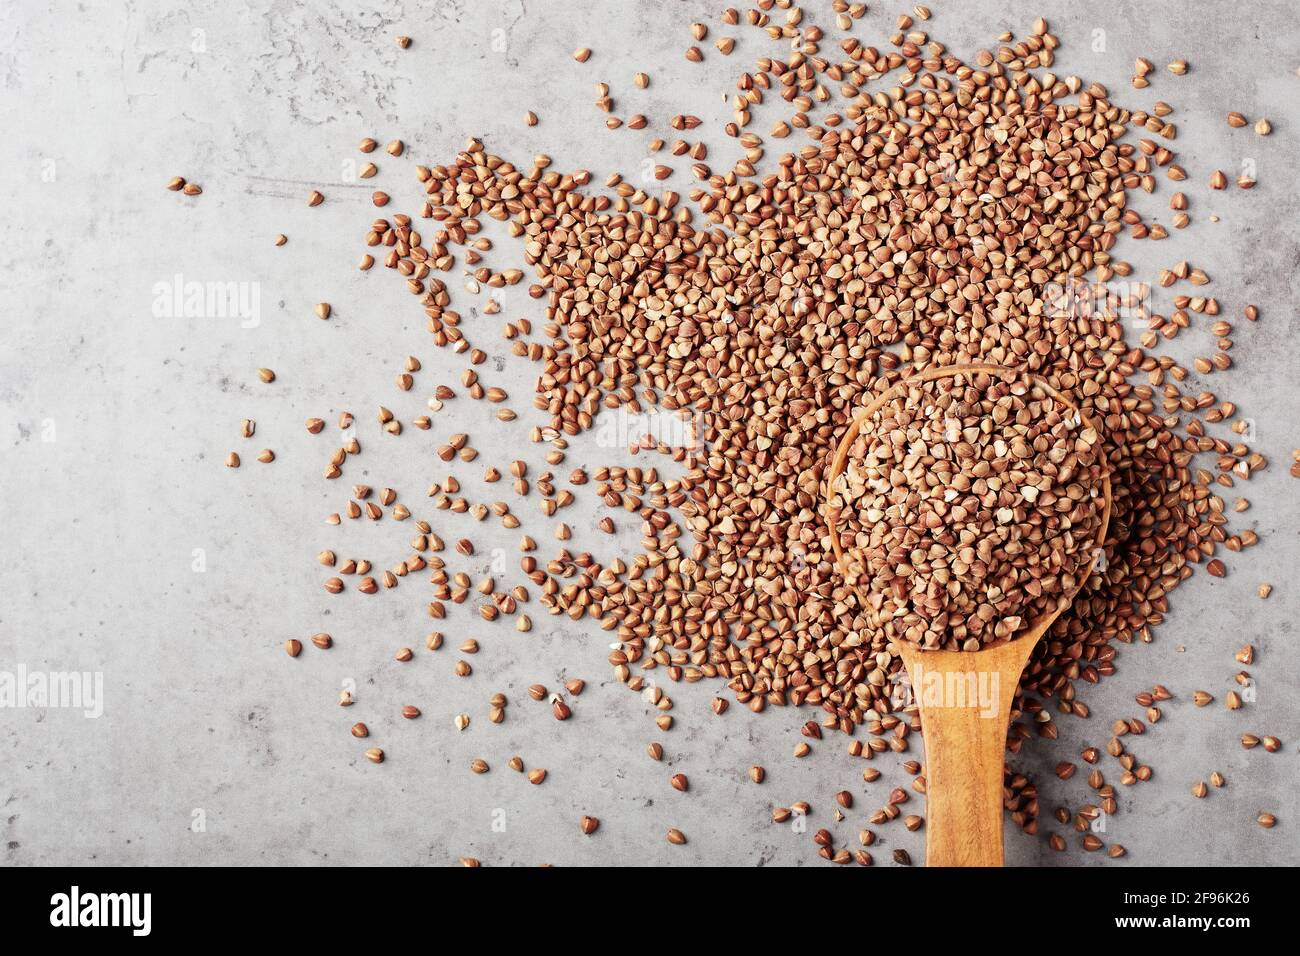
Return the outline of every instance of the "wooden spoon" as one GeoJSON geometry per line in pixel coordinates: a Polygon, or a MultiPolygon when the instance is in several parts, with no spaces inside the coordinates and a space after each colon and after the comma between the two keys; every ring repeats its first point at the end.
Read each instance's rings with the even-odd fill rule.
{"type": "MultiPolygon", "coordinates": [[[[1055,609],[1034,618],[1016,638],[971,652],[923,648],[903,640],[891,646],[902,657],[921,716],[925,753],[927,866],[1002,866],[1004,758],[1011,703],[1032,649],[1059,615],[1068,608],[1092,570],[1092,561],[1074,590],[1061,596],[1055,609]],[[950,706],[957,687],[968,692],[965,706],[950,706]],[[927,688],[937,685],[942,693],[927,695],[927,688]]],[[[847,430],[833,458],[827,486],[827,504],[829,509],[835,480],[844,472],[850,448],[864,424],[887,402],[912,384],[965,374],[1015,375],[1015,370],[993,365],[931,367],[897,382],[865,408],[847,430]]],[[[1094,563],[1107,535],[1112,503],[1109,475],[1102,475],[1104,509],[1093,558],[1094,563]]],[[[1060,403],[1079,411],[1074,402],[1036,376],[1034,381],[1060,403]]],[[[830,538],[838,562],[844,567],[844,555],[834,528],[830,538]]],[[[1090,421],[1080,413],[1084,425],[1090,421]]]]}

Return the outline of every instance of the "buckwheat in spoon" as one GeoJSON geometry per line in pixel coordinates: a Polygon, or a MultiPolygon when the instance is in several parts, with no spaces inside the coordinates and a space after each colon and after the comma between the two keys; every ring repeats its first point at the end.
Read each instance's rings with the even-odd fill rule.
{"type": "Polygon", "coordinates": [[[1001,866],[1003,771],[1010,707],[1032,649],[1086,584],[1105,545],[1111,507],[1111,491],[1098,430],[1071,400],[1033,374],[993,365],[930,367],[895,383],[862,411],[848,429],[832,460],[827,493],[827,517],[833,549],[847,583],[860,593],[871,628],[865,639],[890,644],[901,654],[920,715],[924,739],[927,806],[927,865],[1001,866]]]}

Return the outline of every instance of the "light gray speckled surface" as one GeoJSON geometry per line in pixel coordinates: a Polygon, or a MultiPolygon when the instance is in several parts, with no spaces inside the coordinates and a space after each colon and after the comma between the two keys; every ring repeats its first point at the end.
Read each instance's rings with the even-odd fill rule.
{"type": "MultiPolygon", "coordinates": [[[[653,130],[606,132],[591,88],[606,79],[624,114],[725,116],[735,73],[780,46],[743,27],[735,55],[687,64],[688,23],[704,19],[717,36],[719,3],[438,0],[431,3],[51,3],[0,8],[0,230],[0,485],[5,493],[0,591],[0,669],[102,671],[106,712],[95,721],[65,709],[0,709],[0,862],[32,863],[445,863],[469,854],[490,863],[817,864],[810,838],[768,822],[772,805],[812,802],[812,828],[831,824],[832,793],[848,787],[859,803],[835,832],[849,840],[904,772],[865,786],[841,739],[827,739],[804,761],[790,758],[808,711],[710,713],[711,686],[673,686],[678,728],[658,734],[646,703],[610,682],[603,633],[541,614],[531,636],[454,613],[442,652],[423,651],[425,589],[329,599],[319,588],[315,551],[329,546],[388,566],[404,554],[395,528],[322,525],[345,491],[318,480],[328,437],[308,437],[301,420],[354,409],[365,453],[347,479],[397,487],[417,510],[431,476],[428,435],[380,436],[372,415],[381,402],[408,419],[421,410],[424,388],[459,374],[463,362],[429,346],[418,307],[390,275],[355,270],[376,186],[415,212],[414,164],[445,162],[471,133],[520,162],[546,151],[560,168],[639,173],[653,130]],[[255,283],[261,321],[156,316],[157,284],[184,281],[255,283]],[[523,688],[571,675],[589,680],[571,721],[559,725],[523,688]],[[408,142],[400,160],[379,152],[375,185],[354,181],[363,135],[408,142]],[[339,645],[288,660],[281,641],[328,629],[339,645]],[[483,641],[470,681],[452,677],[455,644],[472,634],[483,641]],[[373,767],[346,728],[365,719],[391,759],[373,767]],[[391,382],[408,352],[426,363],[411,394],[391,382]],[[552,773],[536,788],[504,766],[511,753],[552,773]],[[189,200],[161,188],[176,173],[202,183],[205,195],[189,200]],[[512,699],[505,724],[487,722],[487,697],[500,689],[512,699]],[[350,712],[332,702],[347,679],[360,688],[350,712]],[[594,838],[577,834],[579,813],[603,818],[594,838]],[[310,312],[317,300],[334,303],[336,318],[321,324],[310,312]],[[756,788],[744,776],[754,762],[768,766],[768,783],[756,788]],[[692,778],[689,795],[666,785],[678,769],[692,778]],[[240,418],[258,419],[255,440],[237,438],[240,418]],[[648,740],[663,739],[665,763],[644,757],[648,740]],[[668,825],[690,835],[685,848],[664,843],[668,825]],[[408,701],[426,712],[416,723],[395,716],[408,701]],[[401,644],[418,647],[411,665],[391,661],[401,644]],[[237,473],[220,464],[232,448],[246,459],[237,473]],[[280,455],[270,467],[252,460],[265,444],[280,455]],[[584,67],[569,57],[580,44],[597,51],[584,67]],[[465,769],[479,755],[494,765],[483,777],[465,769]],[[630,85],[640,69],[654,75],[648,92],[630,85]],[[475,721],[459,735],[450,720],[463,710],[475,721]],[[280,374],[271,387],[253,375],[264,364],[280,374]],[[312,187],[329,196],[316,210],[303,202],[312,187]],[[416,38],[405,53],[392,43],[399,32],[416,38]]],[[[1134,56],[1192,59],[1193,73],[1122,94],[1126,103],[1174,102],[1196,229],[1119,250],[1148,271],[1188,257],[1209,269],[1229,317],[1254,300],[1264,319],[1237,327],[1234,371],[1214,380],[1256,423],[1258,446],[1276,465],[1245,489],[1263,546],[1232,559],[1227,579],[1198,575],[1174,595],[1172,613],[1150,646],[1120,647],[1117,676],[1085,692],[1094,720],[1062,722],[1062,741],[1031,743],[1016,764],[1039,781],[1044,810],[1086,799],[1082,776],[1061,784],[1051,767],[1106,738],[1109,719],[1134,714],[1133,693],[1161,680],[1180,694],[1135,749],[1156,768],[1153,782],[1125,791],[1105,837],[1129,847],[1128,863],[1298,863],[1296,624],[1299,504],[1285,465],[1300,436],[1293,312],[1297,294],[1297,137],[1300,133],[1300,27],[1291,2],[935,3],[934,34],[965,55],[1042,12],[1064,41],[1057,69],[1126,88],[1134,56]],[[1190,706],[1190,690],[1230,691],[1234,649],[1248,639],[1258,646],[1257,701],[1239,712],[1190,706]],[[1232,172],[1253,159],[1259,188],[1212,195],[1204,185],[1213,166],[1232,172]],[[1227,109],[1273,118],[1271,139],[1225,127],[1227,109]],[[1234,740],[1243,730],[1283,736],[1282,753],[1245,752],[1234,740]],[[1229,785],[1198,802],[1188,788],[1217,768],[1229,785]],[[1252,822],[1266,808],[1281,820],[1271,833],[1252,822]],[[1262,579],[1277,585],[1269,602],[1253,596],[1262,579]]],[[[509,429],[458,407],[484,458],[455,470],[474,491],[482,463],[541,456],[526,440],[531,375],[494,332],[479,337],[525,415],[509,429]]],[[[1043,840],[1008,832],[1008,860],[1022,864],[1105,863],[1097,856],[1051,854],[1043,840]]],[[[855,33],[879,45],[904,5],[875,5],[855,33]]],[[[882,827],[878,861],[903,846],[920,860],[924,834],[882,827]]],[[[601,548],[590,498],[579,498],[576,545],[601,548]]],[[[594,466],[612,458],[588,439],[576,442],[569,462],[594,466]]],[[[1183,359],[1209,350],[1204,330],[1174,343],[1183,359]]],[[[474,529],[486,569],[488,549],[516,538],[474,529]]],[[[505,316],[540,315],[525,297],[505,297],[505,316]]],[[[637,546],[636,523],[622,518],[618,542],[627,554],[637,546]]],[[[1170,188],[1140,204],[1163,221],[1170,188]]],[[[717,169],[736,147],[711,132],[717,169]]],[[[444,411],[433,437],[456,429],[444,411]]],[[[466,318],[495,330],[502,316],[466,318]]]]}

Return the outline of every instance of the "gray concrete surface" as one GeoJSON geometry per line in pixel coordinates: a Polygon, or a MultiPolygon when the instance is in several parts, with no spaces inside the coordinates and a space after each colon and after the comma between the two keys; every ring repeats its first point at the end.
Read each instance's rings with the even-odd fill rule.
{"type": "MultiPolygon", "coordinates": [[[[5,495],[0,590],[0,671],[102,673],[103,716],[65,708],[0,708],[0,861],[6,864],[444,864],[471,855],[489,864],[818,864],[810,837],[769,823],[771,806],[811,801],[811,824],[850,839],[904,774],[892,757],[881,783],[865,785],[841,738],[824,740],[805,761],[791,758],[806,711],[710,713],[710,685],[671,686],[678,727],[659,734],[646,703],[610,681],[604,633],[539,613],[533,634],[485,625],[462,608],[443,624],[447,647],[424,651],[426,588],[409,583],[372,597],[324,595],[314,555],[325,546],[387,566],[403,556],[406,530],[322,524],[345,492],[320,480],[328,439],[305,434],[302,419],[355,410],[364,453],[346,479],[396,487],[419,515],[427,482],[449,471],[430,455],[431,440],[461,427],[474,433],[483,458],[453,470],[479,498],[481,464],[542,455],[526,442],[531,375],[494,332],[503,318],[540,315],[526,297],[507,297],[500,317],[462,293],[459,303],[524,415],[508,429],[460,403],[427,435],[381,436],[373,416],[381,402],[410,420],[432,384],[458,376],[463,361],[429,346],[420,311],[391,275],[356,271],[374,187],[393,193],[393,210],[418,211],[414,164],[445,162],[470,134],[521,162],[544,151],[563,169],[640,172],[647,142],[679,111],[721,120],[736,73],[781,47],[749,28],[720,29],[721,3],[449,0],[362,3],[54,2],[0,8],[0,231],[0,483],[5,495]],[[235,282],[260,295],[258,319],[170,316],[159,303],[179,274],[184,282],[235,282]],[[557,724],[523,689],[575,675],[589,681],[569,723],[557,724]],[[620,112],[651,115],[658,130],[607,132],[593,102],[596,81],[610,81],[620,112]],[[357,139],[406,140],[406,156],[377,155],[381,177],[359,183],[357,139]],[[338,647],[288,660],[280,643],[327,629],[338,647]],[[365,719],[390,760],[373,767],[347,727],[365,719]],[[451,675],[458,642],[473,635],[483,643],[470,680],[451,675]],[[692,20],[711,24],[704,65],[683,60],[692,20]],[[426,363],[409,395],[391,384],[407,353],[426,363]],[[512,753],[551,775],[535,788],[505,766],[512,753]],[[173,174],[202,183],[204,195],[190,200],[162,189],[173,174]],[[505,724],[487,722],[487,698],[500,689],[512,700],[505,724]],[[858,807],[834,825],[832,794],[847,787],[858,807]],[[356,682],[358,703],[349,711],[333,703],[344,681],[356,682]],[[723,31],[740,39],[729,60],[710,45],[723,31]],[[605,821],[591,839],[577,833],[582,812],[605,821]],[[334,303],[336,318],[323,324],[310,311],[321,299],[334,303]],[[688,795],[668,788],[674,771],[691,776],[688,795]],[[238,438],[241,417],[258,420],[256,439],[238,438]],[[684,848],[663,841],[669,825],[689,834],[684,848]],[[662,765],[643,754],[652,738],[667,749],[662,765]],[[415,723],[395,716],[405,702],[425,710],[415,723]],[[757,762],[770,772],[761,788],[744,775],[757,762]],[[648,92],[631,87],[636,70],[653,73],[648,92]],[[569,58],[578,45],[596,50],[584,67],[569,58]],[[407,666],[391,660],[400,645],[418,650],[407,666]],[[246,459],[238,472],[221,466],[233,448],[246,459]],[[317,210],[303,202],[312,187],[329,196],[317,210]],[[268,467],[252,459],[266,445],[280,456],[268,467]],[[279,372],[273,386],[256,381],[259,365],[279,372]],[[469,774],[472,757],[490,761],[489,775],[469,774]],[[457,734],[451,718],[464,710],[474,723],[457,734]]],[[[1008,860],[1026,865],[1298,863],[1297,844],[1296,524],[1300,509],[1287,461],[1300,440],[1293,315],[1298,283],[1296,135],[1300,135],[1300,31],[1291,2],[934,3],[933,33],[965,55],[1044,14],[1064,41],[1057,68],[1108,84],[1136,106],[1173,102],[1196,228],[1163,241],[1120,248],[1149,275],[1186,257],[1208,269],[1231,320],[1252,300],[1264,313],[1258,325],[1237,322],[1234,370],[1212,382],[1256,421],[1256,444],[1275,464],[1242,491],[1256,503],[1243,520],[1265,539],[1217,581],[1200,574],[1174,595],[1171,615],[1149,646],[1120,647],[1117,676],[1084,692],[1095,718],[1063,721],[1061,741],[1032,743],[1015,763],[1040,783],[1046,834],[1054,806],[1084,802],[1083,774],[1064,784],[1051,771],[1086,743],[1104,744],[1110,719],[1137,713],[1132,694],[1160,680],[1180,695],[1135,749],[1156,768],[1154,781],[1124,791],[1105,838],[1130,848],[1118,864],[1008,831],[1008,860]],[[1257,700],[1238,712],[1191,706],[1191,690],[1230,691],[1234,650],[1247,639],[1258,647],[1257,700]],[[1253,161],[1259,188],[1213,194],[1204,186],[1212,167],[1234,172],[1253,161]],[[1273,119],[1271,139],[1224,125],[1228,109],[1273,119]],[[1137,54],[1161,64],[1151,90],[1125,90],[1137,54]],[[1282,753],[1245,752],[1235,740],[1244,731],[1282,736],[1282,753]],[[1218,768],[1229,784],[1198,802],[1188,789],[1218,768]],[[1170,78],[1162,65],[1177,56],[1193,61],[1188,77],[1170,78]],[[1270,833],[1253,823],[1261,809],[1280,818],[1270,833]],[[1253,594],[1265,578],[1277,587],[1267,603],[1253,594]]],[[[634,552],[638,529],[623,518],[615,550],[593,527],[599,513],[584,496],[573,517],[576,547],[634,552]]],[[[485,571],[495,546],[515,568],[514,535],[435,514],[445,537],[473,532],[485,571]]],[[[854,33],[881,46],[903,4],[875,4],[854,33]]],[[[880,864],[899,846],[921,859],[924,834],[881,827],[880,864]]],[[[619,457],[588,438],[575,444],[569,463],[596,466],[619,457]]],[[[1204,329],[1174,342],[1176,356],[1209,353],[1204,329]]],[[[714,124],[708,138],[719,168],[736,152],[714,124]]],[[[1138,205],[1165,222],[1169,185],[1138,205]]]]}

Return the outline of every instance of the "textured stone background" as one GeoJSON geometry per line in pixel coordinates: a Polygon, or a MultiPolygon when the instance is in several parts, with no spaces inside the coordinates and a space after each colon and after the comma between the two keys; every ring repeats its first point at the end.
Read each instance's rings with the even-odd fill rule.
{"type": "MultiPolygon", "coordinates": [[[[0,859],[5,863],[446,863],[468,854],[490,863],[817,864],[811,837],[768,822],[771,806],[811,801],[810,830],[830,823],[835,791],[852,789],[858,806],[834,832],[849,840],[904,772],[866,786],[842,739],[826,739],[802,762],[790,756],[810,711],[709,712],[713,686],[672,686],[678,727],[658,734],[646,703],[610,681],[603,632],[540,614],[530,636],[455,612],[439,654],[423,650],[425,589],[411,580],[380,596],[325,596],[313,555],[325,546],[387,566],[402,557],[409,528],[322,525],[353,480],[396,487],[420,515],[425,484],[448,470],[429,454],[436,437],[468,429],[484,456],[455,470],[475,499],[483,464],[542,454],[526,441],[533,378],[497,335],[502,319],[541,313],[526,297],[504,297],[504,315],[479,317],[482,300],[458,300],[522,419],[507,429],[460,400],[430,434],[380,435],[373,412],[383,402],[407,419],[421,412],[425,389],[458,376],[463,361],[429,346],[420,309],[391,275],[356,271],[375,187],[393,193],[391,211],[418,211],[414,164],[447,162],[469,134],[522,163],[546,151],[560,168],[641,175],[648,141],[679,111],[703,115],[716,169],[737,155],[719,131],[736,74],[781,47],[750,28],[720,29],[721,2],[592,2],[70,3],[0,8],[0,231],[0,477],[6,557],[0,564],[0,669],[103,671],[107,709],[97,721],[66,710],[0,710],[0,859]],[[260,294],[260,322],[155,315],[156,286],[183,280],[250,283],[260,294]],[[308,414],[332,420],[343,407],[357,412],[364,453],[336,486],[318,478],[331,442],[303,431],[308,414]],[[571,721],[559,725],[523,688],[573,675],[589,680],[571,721]],[[609,81],[620,114],[647,113],[653,130],[608,132],[592,102],[595,82],[609,81]],[[356,182],[358,138],[405,139],[400,160],[379,152],[380,178],[356,182]],[[326,629],[338,647],[288,660],[280,643],[326,629]],[[457,644],[469,635],[483,642],[471,680],[452,677],[457,644]],[[390,761],[373,767],[347,727],[365,719],[390,761]],[[704,65],[683,60],[692,20],[711,24],[704,65]],[[406,353],[425,361],[415,391],[402,395],[391,384],[406,353]],[[552,774],[536,788],[504,766],[512,753],[552,774]],[[512,699],[505,724],[487,722],[487,697],[500,689],[512,699]],[[162,189],[178,173],[204,185],[193,200],[162,189]],[[359,685],[351,711],[333,704],[343,680],[359,685]],[[592,839],[578,835],[580,813],[605,821],[592,839]],[[730,59],[711,47],[723,31],[740,39],[730,59]],[[754,762],[768,766],[768,783],[756,788],[744,775],[754,762]],[[664,741],[664,764],[644,757],[649,739],[664,741]],[[685,830],[689,846],[666,845],[665,827],[685,830]],[[405,702],[425,709],[420,722],[395,717],[405,702]],[[255,440],[237,438],[244,416],[259,421],[255,440]],[[668,788],[674,771],[690,775],[690,794],[668,788]],[[310,313],[321,299],[336,306],[329,324],[310,313]],[[410,665],[391,661],[397,646],[418,648],[410,665]],[[269,444],[280,460],[259,466],[252,454],[269,444]],[[246,458],[239,472],[221,466],[232,448],[246,458]],[[485,777],[467,772],[474,756],[494,765],[485,777]],[[271,387],[255,380],[258,365],[280,373],[271,387]],[[653,74],[648,92],[632,88],[637,69],[653,74]],[[585,66],[569,58],[580,44],[596,50],[585,66]],[[312,187],[329,196],[316,210],[303,202],[312,187]],[[463,734],[450,721],[461,710],[475,719],[463,734]]],[[[1038,840],[1008,832],[1011,863],[1107,864],[1100,856],[1048,851],[1050,809],[1088,799],[1083,775],[1061,784],[1051,769],[1086,743],[1104,744],[1112,718],[1138,714],[1132,694],[1161,680],[1179,695],[1135,749],[1156,771],[1151,783],[1125,790],[1105,836],[1130,848],[1126,864],[1297,863],[1295,602],[1297,487],[1285,470],[1300,437],[1292,306],[1296,298],[1300,32],[1291,2],[1036,3],[934,3],[933,33],[965,56],[1043,13],[1064,42],[1057,69],[1111,85],[1133,106],[1173,102],[1195,227],[1159,243],[1127,243],[1119,250],[1148,271],[1188,258],[1209,271],[1230,320],[1251,300],[1263,310],[1257,327],[1237,322],[1234,370],[1207,383],[1240,404],[1275,466],[1241,491],[1257,503],[1243,518],[1265,540],[1218,581],[1200,573],[1175,594],[1173,612],[1150,646],[1120,647],[1117,676],[1084,692],[1095,719],[1062,721],[1061,741],[1031,743],[1015,763],[1039,781],[1045,822],[1038,840]],[[1236,713],[1190,705],[1191,690],[1230,691],[1234,650],[1246,639],[1258,645],[1257,701],[1236,713]],[[1234,174],[1246,160],[1257,164],[1259,188],[1213,194],[1204,185],[1214,166],[1234,174]],[[1271,139],[1225,126],[1227,109],[1274,120],[1271,139]],[[1243,730],[1284,737],[1282,753],[1246,752],[1235,741],[1243,730]],[[1126,89],[1136,54],[1162,65],[1149,91],[1126,89]],[[1218,768],[1229,785],[1198,802],[1188,788],[1218,768]],[[1181,80],[1162,69],[1175,56],[1193,61],[1181,80]],[[1281,820],[1271,833],[1252,822],[1266,808],[1281,820]],[[1277,586],[1268,603],[1253,596],[1265,578],[1277,586]]],[[[626,516],[612,551],[587,493],[570,515],[578,548],[632,554],[640,535],[626,516]]],[[[485,571],[492,547],[505,547],[513,571],[516,535],[438,515],[444,538],[474,534],[485,571]]],[[[855,35],[881,46],[903,5],[874,5],[855,35]]],[[[921,859],[924,834],[880,827],[879,862],[901,845],[921,859]]],[[[589,436],[575,443],[567,468],[620,460],[589,436]]],[[[1186,360],[1212,347],[1204,328],[1182,336],[1172,352],[1186,360]]],[[[1159,193],[1137,204],[1161,222],[1172,190],[1162,178],[1159,193]]],[[[688,189],[689,163],[678,161],[672,188],[688,189]]]]}

